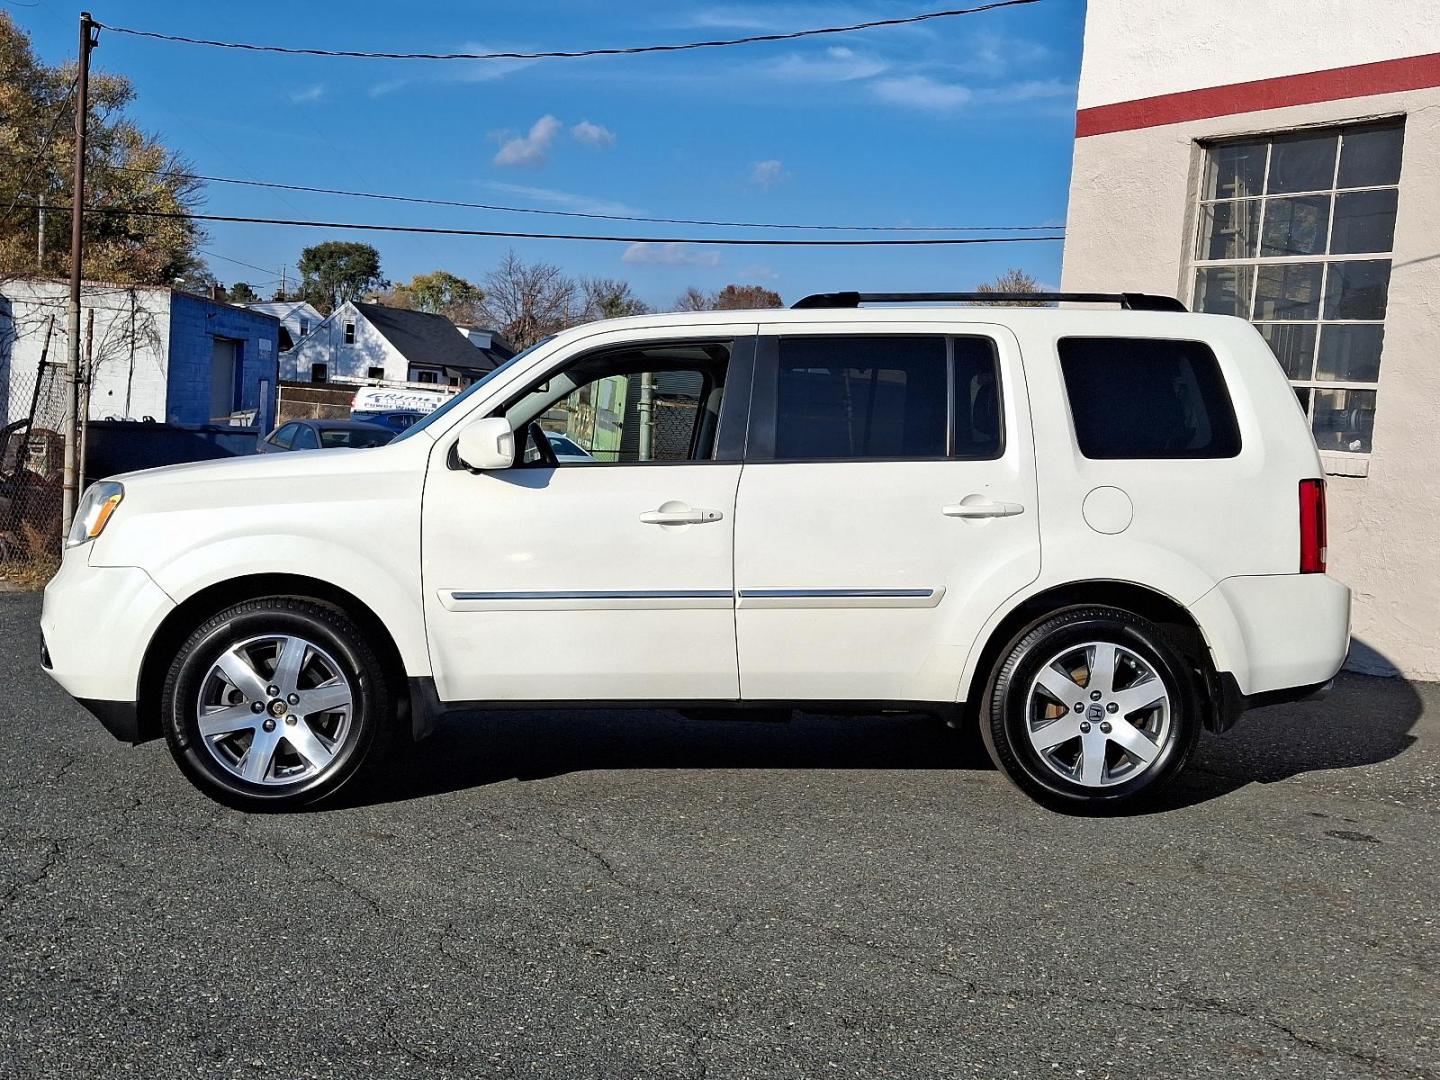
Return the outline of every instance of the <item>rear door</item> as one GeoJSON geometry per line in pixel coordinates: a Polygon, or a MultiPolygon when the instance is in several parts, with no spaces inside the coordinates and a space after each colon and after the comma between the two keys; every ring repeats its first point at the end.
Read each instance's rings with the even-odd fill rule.
{"type": "Polygon", "coordinates": [[[749,700],[955,701],[967,653],[987,618],[1005,599],[1039,576],[1039,519],[1029,409],[1017,341],[1007,329],[984,323],[828,323],[762,325],[757,351],[748,442],[736,507],[737,644],[742,697],[749,700]]]}

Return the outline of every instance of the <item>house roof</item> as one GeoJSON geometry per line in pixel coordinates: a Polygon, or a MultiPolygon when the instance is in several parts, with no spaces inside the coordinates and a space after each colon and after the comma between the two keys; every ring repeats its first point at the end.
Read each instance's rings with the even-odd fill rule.
{"type": "Polygon", "coordinates": [[[478,348],[448,319],[441,315],[369,303],[353,302],[353,307],[411,363],[449,366],[473,370],[491,370],[509,356],[502,351],[478,348]]]}

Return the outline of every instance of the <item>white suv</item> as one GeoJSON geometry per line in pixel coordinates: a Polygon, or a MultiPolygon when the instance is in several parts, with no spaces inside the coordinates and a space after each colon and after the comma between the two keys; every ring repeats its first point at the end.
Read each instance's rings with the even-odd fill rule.
{"type": "Polygon", "coordinates": [[[997,764],[1025,791],[1053,805],[1115,804],[1153,791],[1180,772],[1202,728],[1226,730],[1244,708],[1318,692],[1338,671],[1348,650],[1349,590],[1325,574],[1324,488],[1317,452],[1294,394],[1257,331],[1240,319],[1190,314],[1167,297],[1107,297],[1122,309],[858,305],[863,301],[950,301],[963,295],[809,297],[793,310],[667,314],[588,324],[556,335],[509,361],[383,448],[272,455],[150,470],[89,488],[42,614],[45,668],[117,736],[132,743],[163,735],[185,775],[214,798],[246,808],[293,806],[323,798],[379,760],[392,734],[422,737],[450,709],[543,704],[844,711],[923,710],[978,724],[997,764]],[[584,452],[556,455],[548,432],[584,452]]]}

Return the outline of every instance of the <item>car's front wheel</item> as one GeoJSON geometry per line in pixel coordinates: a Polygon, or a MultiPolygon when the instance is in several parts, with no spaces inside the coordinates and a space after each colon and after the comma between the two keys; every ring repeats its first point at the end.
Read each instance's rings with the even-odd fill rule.
{"type": "Polygon", "coordinates": [[[243,810],[288,809],[325,799],[382,755],[394,721],[394,687],[365,635],[342,609],[316,600],[290,597],[267,597],[237,603],[206,620],[185,640],[167,674],[162,693],[163,728],[171,753],[191,782],[216,800],[243,810]]]}
{"type": "Polygon", "coordinates": [[[1189,665],[1158,625],[1131,613],[1114,608],[1090,607],[1062,611],[1031,627],[1012,643],[997,667],[981,729],[992,757],[1019,787],[1046,804],[1081,808],[1129,804],[1155,791],[1182,769],[1198,737],[1203,701],[1189,665]]]}

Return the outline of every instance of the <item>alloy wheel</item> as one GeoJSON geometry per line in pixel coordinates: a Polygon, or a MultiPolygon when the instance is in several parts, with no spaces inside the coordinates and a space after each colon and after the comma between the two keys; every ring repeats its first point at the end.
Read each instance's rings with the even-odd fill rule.
{"type": "Polygon", "coordinates": [[[1069,782],[1092,788],[1103,788],[1133,780],[1156,764],[1172,735],[1172,691],[1154,665],[1132,650],[1115,642],[1093,641],[1071,646],[1049,658],[1032,681],[1027,700],[1027,731],[1032,747],[1046,767],[1069,782]]]}
{"type": "Polygon", "coordinates": [[[201,683],[195,710],[200,739],[211,757],[231,775],[254,785],[285,786],[311,781],[335,765],[353,726],[354,697],[350,682],[335,659],[317,644],[298,636],[278,634],[251,638],[227,649],[213,663],[201,683]]]}

